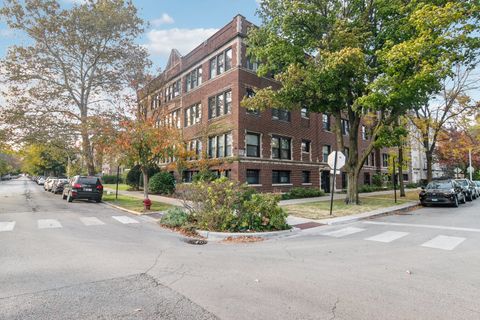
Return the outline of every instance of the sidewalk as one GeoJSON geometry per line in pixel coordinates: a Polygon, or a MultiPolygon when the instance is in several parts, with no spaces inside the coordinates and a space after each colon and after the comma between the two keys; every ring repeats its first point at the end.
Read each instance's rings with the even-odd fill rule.
{"type": "MultiPolygon", "coordinates": [[[[324,196],[311,198],[294,199],[286,200],[282,200],[278,203],[281,205],[291,205],[307,203],[323,201],[330,201],[331,195],[329,194],[324,196]]],[[[382,195],[393,194],[393,190],[387,190],[385,191],[380,191],[365,193],[360,193],[360,196],[371,196],[382,195]]],[[[334,200],[343,199],[345,199],[346,195],[347,194],[341,193],[335,193],[334,196],[334,200]]],[[[399,191],[397,189],[397,195],[400,199],[399,195],[399,191]]],[[[407,189],[413,191],[417,189],[407,189]]]]}
{"type": "MultiPolygon", "coordinates": [[[[181,200],[173,198],[157,195],[149,194],[149,196],[150,200],[167,204],[175,206],[183,206],[183,204],[181,200]]],[[[143,200],[144,198],[143,191],[120,191],[119,189],[118,194],[121,195],[128,196],[136,198],[143,200]]],[[[115,189],[105,188],[105,190],[110,191],[114,194],[115,194],[115,189]]]]}

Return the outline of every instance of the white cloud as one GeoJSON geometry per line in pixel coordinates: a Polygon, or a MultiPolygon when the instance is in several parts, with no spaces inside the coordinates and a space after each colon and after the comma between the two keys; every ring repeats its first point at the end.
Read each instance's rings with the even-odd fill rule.
{"type": "Polygon", "coordinates": [[[148,43],[145,45],[152,55],[157,55],[167,57],[170,53],[172,49],[177,49],[182,55],[186,54],[204,41],[219,30],[213,28],[207,29],[203,28],[191,29],[185,29],[173,28],[164,30],[160,29],[154,29],[148,32],[147,35],[148,43]]]}
{"type": "Polygon", "coordinates": [[[161,25],[168,24],[172,24],[175,22],[173,18],[166,13],[163,13],[160,18],[155,19],[151,21],[151,23],[152,25],[157,27],[161,25]]]}

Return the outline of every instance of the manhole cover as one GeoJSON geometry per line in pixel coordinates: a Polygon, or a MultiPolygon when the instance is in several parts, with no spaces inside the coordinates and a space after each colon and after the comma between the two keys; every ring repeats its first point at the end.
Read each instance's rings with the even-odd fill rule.
{"type": "Polygon", "coordinates": [[[189,244],[196,245],[203,245],[207,244],[207,240],[201,239],[190,238],[187,238],[183,239],[183,241],[189,244]]]}

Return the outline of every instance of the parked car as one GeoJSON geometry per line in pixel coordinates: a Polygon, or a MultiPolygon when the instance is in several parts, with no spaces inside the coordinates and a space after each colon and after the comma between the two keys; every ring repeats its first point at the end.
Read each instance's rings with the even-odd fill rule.
{"type": "Polygon", "coordinates": [[[477,198],[477,195],[476,188],[471,182],[470,184],[470,180],[466,179],[456,179],[455,181],[461,186],[466,197],[467,202],[468,201],[472,201],[477,198]]]}
{"type": "Polygon", "coordinates": [[[59,179],[56,179],[53,183],[52,185],[51,192],[55,194],[59,193],[63,193],[64,185],[68,183],[68,179],[64,179],[63,178],[59,179]]]}
{"type": "Polygon", "coordinates": [[[40,185],[44,185],[45,181],[45,178],[43,177],[39,177],[37,180],[37,184],[40,185]]]}
{"type": "Polygon", "coordinates": [[[51,191],[52,185],[55,180],[59,178],[55,177],[51,177],[51,176],[47,178],[44,183],[44,190],[47,191],[51,191]]]}
{"type": "Polygon", "coordinates": [[[100,178],[93,176],[75,176],[70,179],[69,183],[65,184],[63,189],[62,198],[70,203],[74,200],[81,199],[94,200],[97,202],[101,202],[103,195],[103,186],[101,182],[100,178]]]}
{"type": "Polygon", "coordinates": [[[423,206],[439,204],[449,204],[455,207],[459,207],[459,203],[466,203],[466,198],[464,192],[461,186],[454,180],[449,179],[447,180],[439,180],[430,182],[426,187],[422,187],[422,191],[420,192],[419,197],[420,201],[423,206]]]}
{"type": "Polygon", "coordinates": [[[472,182],[475,183],[476,189],[477,189],[477,193],[480,197],[480,181],[478,180],[472,182]]]}

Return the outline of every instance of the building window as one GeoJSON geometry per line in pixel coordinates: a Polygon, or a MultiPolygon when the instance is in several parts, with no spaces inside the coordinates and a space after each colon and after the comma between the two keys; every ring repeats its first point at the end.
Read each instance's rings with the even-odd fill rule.
{"type": "Polygon", "coordinates": [[[368,136],[367,127],[364,125],[362,125],[362,130],[361,128],[362,132],[361,130],[362,138],[364,140],[368,140],[369,137],[368,136]]]}
{"type": "Polygon", "coordinates": [[[409,178],[408,174],[403,174],[403,181],[408,181],[409,179],[409,178]]]}
{"type": "Polygon", "coordinates": [[[224,115],[231,113],[232,97],[231,89],[218,95],[211,97],[208,99],[209,115],[209,119],[211,119],[224,115]]]}
{"type": "Polygon", "coordinates": [[[202,146],[202,142],[198,139],[194,139],[196,140],[189,141],[187,144],[187,150],[189,153],[189,157],[186,159],[189,160],[201,159],[202,146]]]}
{"type": "Polygon", "coordinates": [[[229,70],[232,66],[232,49],[227,49],[215,57],[210,60],[210,79],[211,79],[229,70]]]}
{"type": "Polygon", "coordinates": [[[193,177],[197,172],[198,171],[193,171],[187,170],[182,172],[182,181],[187,183],[191,183],[193,181],[193,177]]]}
{"type": "Polygon", "coordinates": [[[247,133],[246,136],[246,155],[249,157],[260,157],[260,134],[252,133],[247,133]]]}
{"type": "Polygon", "coordinates": [[[252,169],[247,169],[246,172],[246,180],[248,184],[260,184],[260,170],[252,169]]]}
{"type": "Polygon", "coordinates": [[[375,154],[373,151],[370,155],[370,165],[374,167],[375,165],[375,154]]]}
{"type": "Polygon", "coordinates": [[[311,143],[309,140],[302,140],[301,145],[301,149],[303,153],[310,153],[310,149],[311,143]]]}
{"type": "Polygon", "coordinates": [[[342,172],[341,175],[341,181],[342,189],[346,189],[348,186],[348,180],[347,176],[345,172],[342,172]]]}
{"type": "Polygon", "coordinates": [[[302,107],[304,108],[301,108],[301,117],[304,118],[309,119],[309,112],[307,108],[306,107],[302,107]]]}
{"type": "Polygon", "coordinates": [[[208,142],[208,154],[209,158],[219,158],[228,157],[232,155],[232,136],[231,132],[226,134],[219,135],[217,136],[209,137],[208,142]]]}
{"type": "MultiPolygon", "coordinates": [[[[255,91],[253,89],[249,88],[247,88],[246,91],[246,95],[244,95],[248,98],[251,98],[255,96],[255,91]]],[[[258,109],[247,109],[246,113],[253,115],[259,115],[260,113],[258,109]]]]}
{"type": "Polygon", "coordinates": [[[272,173],[272,184],[286,184],[290,183],[290,171],[285,171],[273,170],[272,173]]]}
{"type": "Polygon", "coordinates": [[[285,121],[290,122],[291,116],[291,115],[290,111],[281,109],[272,109],[272,119],[277,120],[285,121]]]}
{"type": "Polygon", "coordinates": [[[329,145],[324,145],[322,148],[322,161],[326,163],[327,161],[328,163],[328,157],[331,152],[331,146],[329,145]]]}
{"type": "Polygon", "coordinates": [[[186,90],[187,92],[193,89],[202,84],[202,68],[201,66],[197,68],[188,73],[186,77],[186,90]]]}
{"type": "Polygon", "coordinates": [[[199,103],[185,109],[184,116],[184,127],[187,127],[201,122],[201,104],[199,103]]]}
{"type": "Polygon", "coordinates": [[[307,184],[307,183],[311,183],[310,176],[310,171],[302,171],[302,183],[307,184]]]}
{"type": "Polygon", "coordinates": [[[291,140],[292,139],[284,137],[274,136],[272,138],[272,158],[275,159],[285,159],[290,160],[291,158],[291,140]]]}
{"type": "Polygon", "coordinates": [[[345,119],[341,119],[342,134],[344,135],[348,135],[349,133],[350,128],[349,125],[349,121],[345,119]]]}
{"type": "Polygon", "coordinates": [[[369,185],[371,184],[370,173],[364,173],[364,185],[369,185]]]}
{"type": "Polygon", "coordinates": [[[382,166],[384,167],[388,167],[388,165],[389,155],[384,153],[382,153],[382,166]]]}
{"type": "Polygon", "coordinates": [[[331,131],[331,127],[330,116],[326,114],[322,114],[322,126],[323,130],[327,131],[331,131]]]}
{"type": "Polygon", "coordinates": [[[259,64],[253,57],[249,56],[247,56],[246,61],[246,68],[252,71],[256,72],[258,70],[259,64]]]}
{"type": "Polygon", "coordinates": [[[165,116],[165,117],[162,122],[161,120],[161,125],[164,125],[170,127],[174,127],[180,129],[181,127],[180,110],[175,110],[177,111],[174,111],[165,116]]]}

